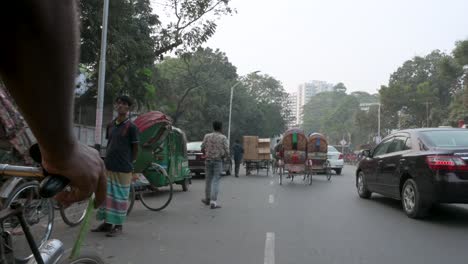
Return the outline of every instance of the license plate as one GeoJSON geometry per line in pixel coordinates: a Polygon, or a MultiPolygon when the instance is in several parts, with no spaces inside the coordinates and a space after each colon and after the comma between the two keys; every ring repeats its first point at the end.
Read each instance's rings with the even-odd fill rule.
{"type": "Polygon", "coordinates": [[[188,160],[196,160],[196,156],[194,156],[190,155],[189,157],[188,155],[188,160]]]}

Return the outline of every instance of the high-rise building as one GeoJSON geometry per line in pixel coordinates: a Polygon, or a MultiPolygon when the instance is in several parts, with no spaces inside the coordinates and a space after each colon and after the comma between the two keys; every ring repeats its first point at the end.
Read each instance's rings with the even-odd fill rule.
{"type": "Polygon", "coordinates": [[[297,106],[296,104],[297,122],[298,124],[302,124],[303,118],[303,108],[306,103],[310,100],[310,98],[322,92],[329,92],[333,91],[334,84],[329,83],[324,81],[312,80],[314,81],[304,83],[299,85],[297,92],[297,106]]]}

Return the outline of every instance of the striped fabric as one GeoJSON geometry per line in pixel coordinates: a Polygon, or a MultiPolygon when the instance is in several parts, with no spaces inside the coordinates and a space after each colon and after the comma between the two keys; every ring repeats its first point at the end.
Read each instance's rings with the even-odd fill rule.
{"type": "Polygon", "coordinates": [[[132,177],[132,173],[124,173],[109,171],[107,171],[107,196],[105,205],[98,209],[97,216],[97,220],[102,220],[107,223],[117,225],[122,225],[125,221],[127,212],[128,204],[128,199],[131,181],[132,177]]]}

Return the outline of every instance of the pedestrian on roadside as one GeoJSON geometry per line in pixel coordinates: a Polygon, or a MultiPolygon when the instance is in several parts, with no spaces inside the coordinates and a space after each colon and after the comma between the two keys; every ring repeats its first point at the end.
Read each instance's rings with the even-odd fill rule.
{"type": "Polygon", "coordinates": [[[244,150],[240,143],[241,142],[237,139],[236,138],[235,143],[232,148],[232,151],[234,155],[235,171],[235,177],[239,177],[239,173],[240,165],[242,161],[244,150]]]}
{"type": "Polygon", "coordinates": [[[205,198],[201,201],[206,205],[210,205],[210,209],[222,208],[217,202],[219,187],[219,183],[223,166],[223,159],[229,156],[229,150],[227,138],[222,133],[222,123],[218,121],[213,121],[213,128],[214,132],[205,135],[201,148],[206,157],[205,164],[205,198]]]}
{"type": "Polygon", "coordinates": [[[114,237],[122,234],[123,228],[123,224],[126,219],[128,204],[128,199],[132,177],[133,166],[138,154],[138,144],[139,140],[137,127],[131,121],[129,117],[129,111],[133,101],[127,96],[119,96],[115,102],[115,108],[118,114],[117,118],[108,124],[106,134],[108,141],[105,162],[107,178],[107,195],[105,204],[99,208],[96,219],[104,221],[98,227],[92,230],[92,232],[107,232],[106,236],[110,237],[114,237]]]}

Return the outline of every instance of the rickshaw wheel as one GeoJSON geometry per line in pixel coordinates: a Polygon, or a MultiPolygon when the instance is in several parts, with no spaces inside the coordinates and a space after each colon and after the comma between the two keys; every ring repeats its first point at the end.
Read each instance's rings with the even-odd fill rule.
{"type": "Polygon", "coordinates": [[[173,192],[173,185],[171,180],[168,175],[164,175],[166,183],[169,183],[165,186],[157,187],[153,185],[150,185],[144,190],[138,193],[141,201],[144,206],[150,210],[154,211],[158,211],[162,210],[168,206],[172,198],[173,192]]]}
{"type": "Polygon", "coordinates": [[[135,196],[135,189],[133,184],[131,184],[130,187],[128,201],[127,216],[129,215],[133,208],[136,197],[135,196]]]}

